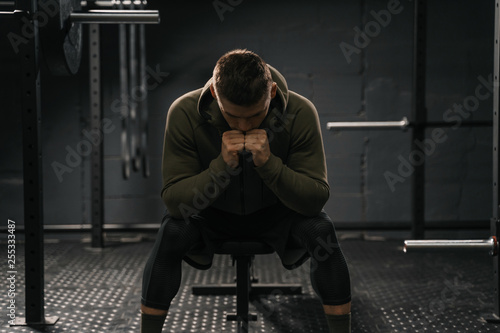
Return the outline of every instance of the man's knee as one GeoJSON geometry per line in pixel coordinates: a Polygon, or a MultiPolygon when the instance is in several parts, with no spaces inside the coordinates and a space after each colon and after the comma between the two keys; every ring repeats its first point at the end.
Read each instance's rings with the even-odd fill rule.
{"type": "Polygon", "coordinates": [[[333,224],[331,220],[326,213],[322,212],[321,214],[315,217],[309,218],[305,220],[298,223],[295,229],[295,234],[298,236],[306,237],[307,239],[322,242],[330,242],[333,240],[337,243],[335,231],[333,224]]]}
{"type": "Polygon", "coordinates": [[[160,232],[163,237],[173,238],[174,237],[181,236],[186,233],[188,232],[189,226],[184,220],[179,219],[175,219],[171,217],[167,219],[166,219],[162,225],[160,229],[160,232]]]}
{"type": "Polygon", "coordinates": [[[331,220],[326,213],[323,212],[319,215],[301,222],[294,231],[295,236],[302,240],[302,242],[306,247],[311,257],[317,260],[323,261],[330,257],[332,253],[339,251],[340,248],[338,242],[333,224],[331,220]]]}
{"type": "Polygon", "coordinates": [[[166,219],[160,228],[158,235],[161,239],[162,247],[170,251],[187,251],[191,247],[192,247],[198,238],[198,234],[199,232],[195,226],[191,223],[187,223],[182,219],[176,219],[171,217],[166,219]]]}

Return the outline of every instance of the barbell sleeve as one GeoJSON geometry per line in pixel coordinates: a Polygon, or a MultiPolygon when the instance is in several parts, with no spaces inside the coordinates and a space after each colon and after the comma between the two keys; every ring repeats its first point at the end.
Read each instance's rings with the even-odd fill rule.
{"type": "Polygon", "coordinates": [[[5,19],[18,19],[20,15],[24,14],[25,13],[21,10],[15,10],[13,11],[0,11],[0,18],[5,19]]]}
{"type": "Polygon", "coordinates": [[[94,6],[106,8],[114,8],[112,7],[118,3],[116,2],[111,0],[105,1],[98,1],[100,0],[94,1],[89,1],[83,0],[85,1],[81,1],[81,6],[82,8],[86,8],[89,4],[90,3],[94,6]]]}
{"type": "Polygon", "coordinates": [[[130,6],[133,4],[138,7],[142,4],[145,5],[147,4],[147,1],[142,0],[144,1],[118,0],[98,0],[92,1],[82,0],[81,3],[81,7],[83,8],[87,7],[91,2],[93,6],[94,6],[106,8],[112,8],[115,6],[122,5],[126,7],[130,6]]]}
{"type": "Polygon", "coordinates": [[[88,24],[92,23],[105,24],[158,24],[160,21],[159,11],[155,10],[90,10],[85,12],[74,12],[70,14],[70,18],[73,23],[81,23],[88,24]]]}
{"type": "Polygon", "coordinates": [[[488,251],[490,255],[497,255],[498,251],[498,245],[496,237],[494,235],[488,239],[482,240],[404,240],[404,253],[434,250],[467,250],[488,251]]]}
{"type": "Polygon", "coordinates": [[[346,128],[354,129],[357,128],[393,128],[406,129],[410,124],[409,120],[405,116],[399,121],[371,121],[349,122],[327,122],[327,130],[332,130],[346,128]]]}

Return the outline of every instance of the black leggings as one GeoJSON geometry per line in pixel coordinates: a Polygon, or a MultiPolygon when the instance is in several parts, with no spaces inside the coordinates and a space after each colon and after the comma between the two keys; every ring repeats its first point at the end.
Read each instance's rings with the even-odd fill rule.
{"type": "MultiPolygon", "coordinates": [[[[311,281],[313,288],[321,300],[322,304],[331,305],[341,305],[349,302],[351,298],[350,291],[350,277],[347,265],[337,240],[333,224],[325,212],[321,212],[318,216],[312,218],[296,214],[288,219],[290,237],[301,245],[308,253],[311,258],[311,281]]],[[[200,230],[196,223],[189,223],[181,219],[175,219],[167,215],[160,228],[150,256],[146,264],[143,277],[142,304],[155,309],[168,310],[170,303],[177,293],[181,282],[181,270],[182,260],[190,250],[197,246],[203,241],[200,230]]],[[[276,249],[278,253],[282,253],[281,249],[276,249]]]]}
{"type": "Polygon", "coordinates": [[[311,218],[302,218],[291,225],[291,236],[298,240],[302,246],[306,249],[311,259],[310,275],[312,286],[324,305],[341,305],[347,303],[351,300],[350,287],[350,277],[348,268],[343,254],[337,240],[335,230],[332,222],[325,212],[321,212],[317,217],[311,218]]]}

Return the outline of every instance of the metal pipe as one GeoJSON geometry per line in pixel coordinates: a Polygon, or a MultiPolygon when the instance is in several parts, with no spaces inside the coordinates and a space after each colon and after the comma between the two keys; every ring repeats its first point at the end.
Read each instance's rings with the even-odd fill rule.
{"type": "Polygon", "coordinates": [[[111,8],[115,5],[115,1],[81,1],[81,7],[84,8],[85,8],[91,4],[94,6],[100,7],[111,8]]]}
{"type": "Polygon", "coordinates": [[[404,243],[404,252],[413,251],[440,250],[480,250],[489,251],[490,255],[496,255],[498,246],[496,237],[493,236],[488,239],[484,240],[406,240],[404,243]]]}
{"type": "MultiPolygon", "coordinates": [[[[92,229],[91,236],[93,248],[104,248],[104,242],[103,228],[104,220],[104,199],[103,146],[102,140],[98,143],[94,143],[90,159],[91,165],[90,171],[91,175],[91,215],[92,229]]],[[[91,130],[98,133],[103,116],[102,95],[101,52],[101,47],[100,26],[92,23],[89,27],[89,60],[90,64],[89,68],[90,96],[90,122],[91,130]]]]}
{"type": "Polygon", "coordinates": [[[407,128],[410,124],[409,120],[405,116],[399,121],[377,121],[355,122],[327,122],[327,130],[346,128],[399,128],[403,130],[407,128]]]}
{"type": "Polygon", "coordinates": [[[134,1],[126,0],[128,1],[109,0],[105,0],[89,1],[83,0],[85,1],[81,1],[81,7],[84,8],[88,6],[90,2],[91,3],[95,6],[99,7],[112,8],[112,7],[121,3],[126,7],[130,6],[133,4],[138,6],[142,4],[147,6],[147,1],[137,1],[139,0],[134,1]]]}
{"type": "Polygon", "coordinates": [[[24,11],[20,10],[15,10],[13,11],[0,11],[0,18],[5,19],[19,19],[20,15],[24,15],[24,11]]]}
{"type": "MultiPolygon", "coordinates": [[[[392,231],[409,230],[410,224],[406,221],[396,221],[390,222],[382,221],[364,222],[342,221],[337,221],[335,226],[343,230],[373,230],[377,231],[386,230],[392,231]]],[[[455,231],[457,229],[480,230],[485,232],[489,227],[488,221],[483,221],[460,221],[454,225],[450,226],[451,221],[447,221],[431,222],[426,226],[426,230],[443,230],[443,229],[455,231]]],[[[107,223],[103,226],[105,230],[118,229],[126,230],[143,229],[158,229],[158,224],[152,223],[137,223],[139,224],[127,223],[117,224],[111,223],[107,223]]],[[[56,231],[60,232],[69,231],[91,230],[91,224],[80,224],[44,224],[44,230],[56,231]]],[[[0,225],[0,235],[7,232],[7,227],[0,225]]],[[[20,232],[24,232],[24,225],[18,225],[16,229],[20,232]]]]}
{"type": "Polygon", "coordinates": [[[86,12],[74,12],[70,14],[71,21],[75,23],[88,23],[111,24],[157,24],[160,22],[159,11],[155,10],[90,10],[86,12]]]}
{"type": "MultiPolygon", "coordinates": [[[[145,25],[139,25],[139,40],[140,58],[139,67],[140,71],[139,75],[140,79],[140,85],[143,98],[139,104],[140,108],[140,115],[139,120],[141,136],[140,137],[140,146],[142,173],[145,178],[149,177],[150,173],[149,165],[148,148],[148,105],[147,72],[146,42],[146,29],[145,25]]],[[[142,0],[138,8],[143,9],[148,5],[142,0]]]]}

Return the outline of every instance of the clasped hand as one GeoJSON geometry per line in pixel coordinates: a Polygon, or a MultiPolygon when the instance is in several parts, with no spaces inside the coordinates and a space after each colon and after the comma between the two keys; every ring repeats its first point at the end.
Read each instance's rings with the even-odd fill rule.
{"type": "Polygon", "coordinates": [[[254,129],[245,133],[238,130],[232,130],[224,132],[222,138],[222,145],[221,150],[222,156],[227,165],[229,165],[232,169],[238,167],[239,163],[239,154],[244,150],[251,152],[254,165],[258,167],[264,165],[267,161],[269,159],[270,153],[269,143],[266,131],[262,129],[254,129]]]}

